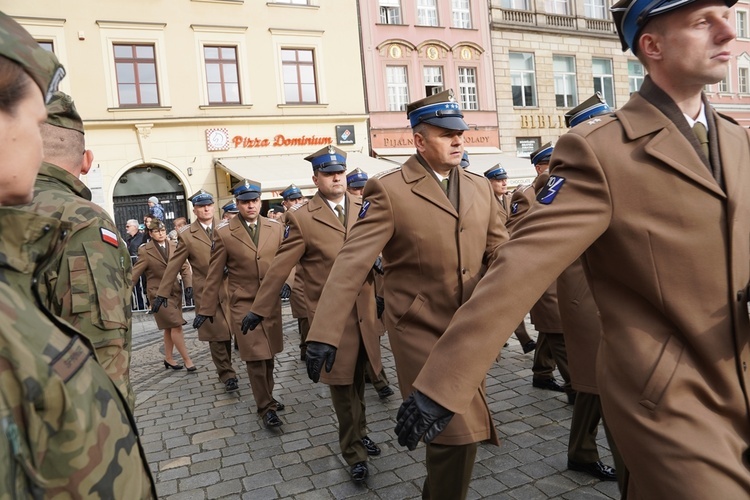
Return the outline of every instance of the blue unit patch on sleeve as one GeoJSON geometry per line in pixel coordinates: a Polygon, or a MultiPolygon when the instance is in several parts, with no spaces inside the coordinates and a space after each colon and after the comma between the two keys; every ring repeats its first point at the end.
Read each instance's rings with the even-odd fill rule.
{"type": "Polygon", "coordinates": [[[290,230],[290,226],[288,225],[286,225],[284,231],[283,239],[287,239],[289,235],[290,230]]]}
{"type": "Polygon", "coordinates": [[[518,202],[514,202],[516,203],[512,203],[511,208],[511,214],[516,214],[518,211],[518,202]]]}
{"type": "Polygon", "coordinates": [[[358,215],[359,220],[360,219],[364,218],[368,210],[370,205],[370,201],[364,201],[362,205],[362,207],[358,215]]]}
{"type": "Polygon", "coordinates": [[[539,203],[550,205],[551,204],[559,192],[565,181],[564,177],[554,176],[550,176],[546,184],[539,193],[536,199],[539,203]]]}

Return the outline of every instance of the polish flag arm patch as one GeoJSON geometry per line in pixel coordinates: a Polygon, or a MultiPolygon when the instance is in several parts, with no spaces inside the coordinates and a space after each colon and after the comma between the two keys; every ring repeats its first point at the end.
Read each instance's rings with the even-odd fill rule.
{"type": "Polygon", "coordinates": [[[113,246],[113,247],[118,248],[119,246],[119,240],[118,235],[114,232],[105,228],[100,227],[101,240],[106,243],[113,246]]]}

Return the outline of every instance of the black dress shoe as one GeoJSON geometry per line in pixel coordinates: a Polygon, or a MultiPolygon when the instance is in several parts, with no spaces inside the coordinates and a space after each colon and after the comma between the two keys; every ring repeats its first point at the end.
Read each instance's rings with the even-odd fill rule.
{"type": "Polygon", "coordinates": [[[183,365],[177,364],[171,365],[173,364],[171,364],[165,360],[164,361],[164,365],[166,369],[169,369],[170,368],[174,370],[179,370],[183,368],[183,365]]]}
{"type": "Polygon", "coordinates": [[[394,394],[394,392],[390,386],[386,386],[377,391],[378,395],[381,400],[386,399],[394,394]]]}
{"type": "Polygon", "coordinates": [[[530,341],[523,345],[522,348],[524,353],[528,353],[534,351],[536,348],[536,343],[534,340],[530,340],[530,341]]]}
{"type": "Polygon", "coordinates": [[[263,417],[263,422],[266,427],[270,428],[274,427],[278,427],[282,425],[282,421],[279,418],[274,410],[268,410],[263,417]]]}
{"type": "Polygon", "coordinates": [[[377,456],[381,454],[381,450],[368,436],[364,436],[361,440],[369,456],[377,456]]]}
{"type": "Polygon", "coordinates": [[[351,467],[351,477],[354,482],[359,483],[364,482],[367,477],[369,473],[367,465],[365,462],[359,462],[351,467]]]}
{"type": "Polygon", "coordinates": [[[580,463],[568,460],[567,468],[570,470],[582,472],[586,473],[598,479],[605,481],[617,481],[615,469],[604,464],[600,461],[589,463],[580,463]]]}
{"type": "Polygon", "coordinates": [[[285,409],[285,405],[279,401],[274,399],[275,400],[273,400],[276,405],[276,411],[282,411],[285,409]]]}
{"type": "Polygon", "coordinates": [[[226,388],[226,392],[233,392],[238,391],[239,387],[238,386],[238,382],[236,378],[229,378],[225,383],[226,388]]]}
{"type": "Polygon", "coordinates": [[[564,392],[563,387],[558,384],[555,379],[549,379],[539,380],[533,379],[532,382],[533,387],[554,391],[559,392],[564,392]]]}

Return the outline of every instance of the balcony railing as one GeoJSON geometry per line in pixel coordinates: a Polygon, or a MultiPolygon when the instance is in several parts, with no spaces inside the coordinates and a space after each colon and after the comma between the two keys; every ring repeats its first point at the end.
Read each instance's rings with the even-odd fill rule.
{"type": "Polygon", "coordinates": [[[534,25],[535,21],[534,13],[529,11],[513,10],[503,10],[503,21],[515,24],[519,24],[534,25]]]}
{"type": "Polygon", "coordinates": [[[609,20],[598,19],[594,19],[587,18],[585,21],[585,26],[587,30],[603,32],[614,33],[615,31],[613,22],[609,20]]]}
{"type": "Polygon", "coordinates": [[[554,27],[559,28],[576,29],[576,22],[575,17],[568,16],[552,15],[546,15],[546,25],[554,27]]]}

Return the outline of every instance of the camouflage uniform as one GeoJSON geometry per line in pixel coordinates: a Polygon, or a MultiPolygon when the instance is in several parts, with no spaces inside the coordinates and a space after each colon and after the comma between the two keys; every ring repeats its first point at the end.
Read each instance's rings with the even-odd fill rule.
{"type": "Polygon", "coordinates": [[[155,487],[133,418],[122,395],[116,389],[100,365],[94,361],[90,342],[69,325],[35,302],[31,292],[50,263],[48,257],[60,251],[71,225],[60,220],[2,206],[0,213],[0,368],[0,498],[80,498],[133,499],[156,498],[155,487]]]}
{"type": "Polygon", "coordinates": [[[134,409],[135,398],[129,379],[131,348],[131,280],[132,266],[127,246],[110,217],[103,209],[91,201],[91,192],[79,179],[63,169],[48,163],[43,163],[36,181],[33,202],[24,209],[71,223],[70,237],[67,245],[54,257],[54,261],[43,275],[44,286],[40,286],[40,294],[44,303],[55,315],[64,319],[87,336],[94,346],[98,360],[117,387],[126,397],[130,410],[134,409]]]}

